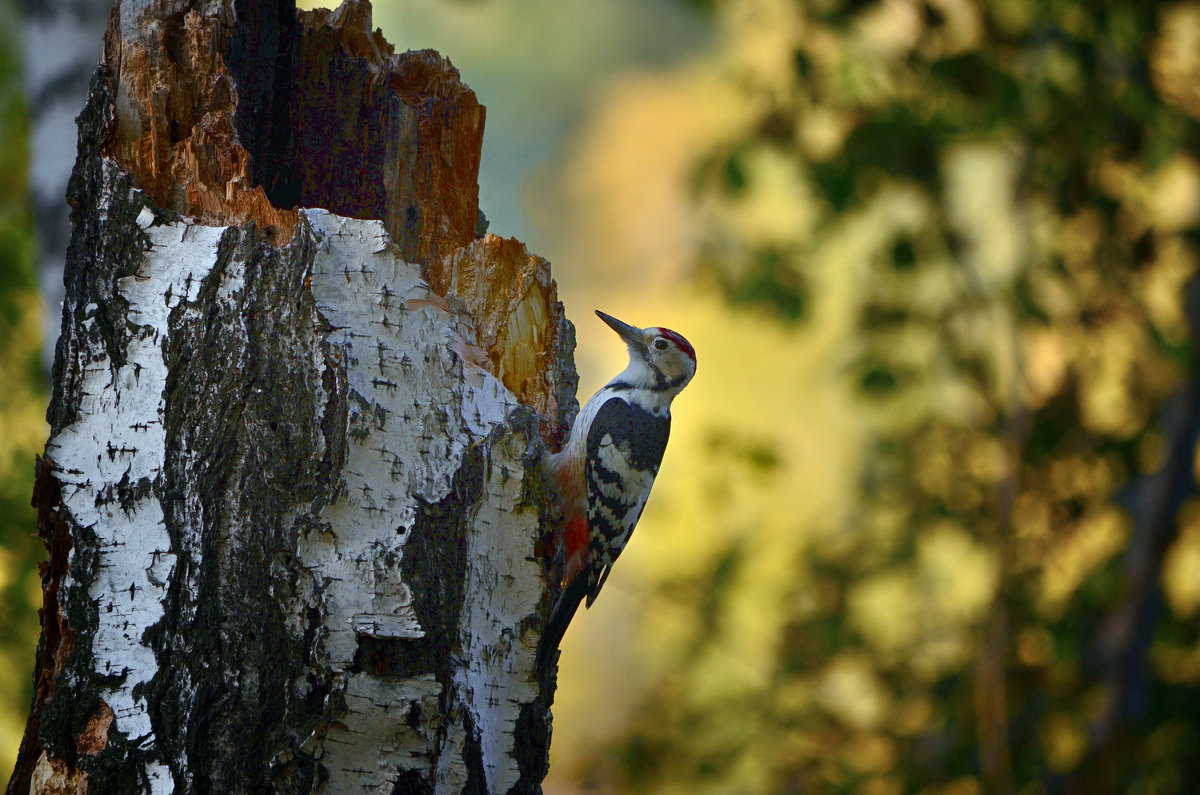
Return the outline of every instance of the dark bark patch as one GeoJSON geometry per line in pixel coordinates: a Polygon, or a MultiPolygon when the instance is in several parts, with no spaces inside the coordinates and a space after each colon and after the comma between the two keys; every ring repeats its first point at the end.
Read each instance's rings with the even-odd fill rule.
{"type": "Polygon", "coordinates": [[[467,780],[463,790],[464,795],[488,795],[482,752],[479,737],[479,730],[473,720],[470,710],[463,710],[465,737],[463,752],[463,760],[467,774],[467,780]]]}
{"type": "MultiPolygon", "coordinates": [[[[60,502],[58,512],[62,531],[70,534],[69,539],[56,538],[58,552],[69,557],[69,568],[64,560],[57,582],[58,621],[63,636],[71,638],[69,645],[61,641],[53,663],[60,667],[52,690],[42,704],[38,740],[50,754],[89,772],[124,754],[130,743],[118,732],[110,730],[107,747],[95,758],[78,756],[77,738],[86,733],[91,719],[105,708],[100,693],[107,688],[112,678],[97,675],[92,666],[92,642],[98,623],[95,603],[88,596],[88,585],[96,575],[99,540],[90,528],[80,526],[60,502]]],[[[49,614],[43,613],[43,632],[53,618],[49,614]]]]}
{"type": "Polygon", "coordinates": [[[418,644],[408,661],[415,667],[401,675],[433,672],[446,693],[453,689],[451,655],[458,646],[457,634],[463,604],[467,562],[468,508],[482,500],[484,478],[482,444],[468,450],[453,480],[450,493],[437,503],[420,502],[414,523],[408,534],[400,567],[400,576],[413,592],[413,606],[419,623],[426,633],[425,642],[418,644]]]}
{"type": "Polygon", "coordinates": [[[392,790],[392,795],[432,795],[435,791],[434,784],[417,770],[411,769],[397,771],[395,775],[395,784],[392,790]]]}
{"type": "Polygon", "coordinates": [[[315,303],[302,278],[313,252],[302,235],[289,247],[277,249],[253,229],[230,228],[220,242],[216,265],[203,282],[195,303],[174,308],[165,356],[168,364],[165,423],[169,449],[161,487],[164,496],[180,491],[187,499],[163,500],[166,524],[177,559],[168,592],[165,617],[146,637],[158,657],[161,672],[146,689],[155,731],[174,771],[182,771],[184,757],[195,787],[215,791],[267,791],[272,781],[314,781],[318,765],[297,755],[284,772],[271,767],[281,750],[296,747],[324,714],[328,683],[311,681],[310,668],[320,637],[312,622],[288,621],[301,599],[296,542],[303,528],[316,523],[316,512],[336,498],[339,471],[326,468],[326,461],[345,459],[345,439],[333,432],[344,412],[345,389],[320,398],[324,376],[311,367],[311,351],[322,346],[315,303]],[[239,277],[240,289],[221,289],[239,277]]]}
{"type": "Polygon", "coordinates": [[[540,782],[544,780],[549,768],[549,743],[551,735],[551,719],[550,704],[553,693],[553,686],[543,686],[537,700],[523,705],[514,728],[514,752],[520,773],[517,792],[540,792],[540,782]]]}
{"type": "Polygon", "coordinates": [[[379,638],[368,635],[358,635],[357,646],[349,671],[369,673],[379,677],[409,677],[428,671],[431,655],[426,647],[426,643],[419,639],[399,638],[379,638]]]}
{"type": "Polygon", "coordinates": [[[58,596],[59,586],[67,571],[72,542],[70,531],[60,515],[62,504],[61,485],[54,475],[53,465],[39,455],[35,464],[35,480],[32,503],[37,512],[37,532],[48,552],[48,560],[39,564],[44,604],[39,611],[42,628],[42,635],[38,646],[34,671],[34,692],[27,730],[18,753],[18,759],[8,787],[8,793],[28,791],[34,767],[42,751],[41,718],[47,701],[53,694],[66,657],[70,653],[76,633],[61,612],[58,596]]]}

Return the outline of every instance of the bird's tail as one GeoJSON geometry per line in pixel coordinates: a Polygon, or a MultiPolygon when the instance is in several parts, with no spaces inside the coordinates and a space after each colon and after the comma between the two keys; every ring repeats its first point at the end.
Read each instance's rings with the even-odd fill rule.
{"type": "Polygon", "coordinates": [[[582,600],[587,594],[587,577],[580,576],[574,578],[561,592],[555,604],[549,621],[541,639],[538,656],[538,668],[544,670],[549,664],[582,600]]]}

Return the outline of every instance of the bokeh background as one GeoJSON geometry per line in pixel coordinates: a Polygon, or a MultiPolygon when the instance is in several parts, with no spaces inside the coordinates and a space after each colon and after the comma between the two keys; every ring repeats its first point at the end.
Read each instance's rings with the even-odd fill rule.
{"type": "MultiPolygon", "coordinates": [[[[496,234],[519,237],[551,260],[569,316],[577,323],[582,397],[624,366],[620,344],[590,313],[597,307],[638,325],[668,325],[691,339],[700,355],[698,377],[676,403],[673,439],[643,521],[595,607],[578,617],[564,642],[548,792],[759,793],[1186,793],[1200,791],[1200,508],[1195,495],[1200,398],[1196,353],[1200,292],[1194,285],[1200,233],[1200,2],[1048,0],[376,0],[376,23],[399,49],[433,47],[449,57],[488,107],[480,200],[496,234]]],[[[28,106],[21,89],[22,35],[10,0],[0,0],[0,581],[0,765],[10,770],[28,705],[38,597],[29,495],[33,456],[44,440],[40,320],[26,182],[28,106]]]]}

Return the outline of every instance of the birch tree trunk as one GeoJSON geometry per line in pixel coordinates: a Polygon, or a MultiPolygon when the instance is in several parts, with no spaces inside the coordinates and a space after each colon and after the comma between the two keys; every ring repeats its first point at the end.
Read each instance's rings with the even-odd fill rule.
{"type": "Polygon", "coordinates": [[[80,121],[79,153],[70,188],[73,224],[45,459],[39,463],[35,500],[48,553],[34,703],[10,792],[536,792],[548,766],[550,682],[533,664],[548,607],[548,567],[539,555],[547,505],[536,467],[544,442],[559,439],[574,401],[573,340],[546,263],[516,242],[478,234],[477,177],[484,111],[447,61],[430,51],[397,55],[372,26],[367,0],[298,15],[288,3],[121,0],[113,10],[102,62],[80,121]]]}

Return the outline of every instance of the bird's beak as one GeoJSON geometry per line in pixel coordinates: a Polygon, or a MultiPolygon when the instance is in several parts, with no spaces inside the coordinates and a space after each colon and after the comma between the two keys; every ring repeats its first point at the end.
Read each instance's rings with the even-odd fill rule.
{"type": "Polygon", "coordinates": [[[596,315],[621,336],[629,346],[640,351],[646,351],[646,344],[642,330],[619,320],[601,311],[596,310],[596,315]]]}

